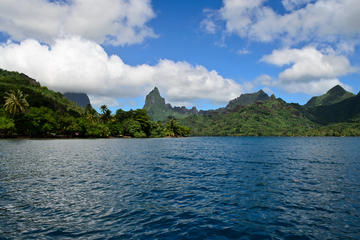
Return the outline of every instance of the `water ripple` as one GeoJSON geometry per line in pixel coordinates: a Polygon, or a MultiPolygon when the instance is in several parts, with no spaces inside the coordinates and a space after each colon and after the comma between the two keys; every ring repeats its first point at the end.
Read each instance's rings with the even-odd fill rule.
{"type": "Polygon", "coordinates": [[[0,140],[0,239],[197,239],[360,239],[360,138],[244,138],[228,137],[221,138],[147,139],[42,140],[0,140]]]}

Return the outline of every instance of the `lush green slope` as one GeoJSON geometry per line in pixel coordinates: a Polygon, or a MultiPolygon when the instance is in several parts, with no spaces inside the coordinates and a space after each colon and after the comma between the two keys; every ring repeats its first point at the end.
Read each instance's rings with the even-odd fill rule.
{"type": "Polygon", "coordinates": [[[203,115],[194,115],[186,118],[180,121],[183,125],[190,127],[194,135],[204,135],[221,136],[225,135],[246,136],[289,136],[304,135],[308,130],[319,126],[307,118],[303,108],[299,105],[295,104],[286,104],[283,100],[272,97],[270,99],[264,102],[258,102],[239,109],[238,111],[215,114],[203,115]]]}
{"type": "Polygon", "coordinates": [[[322,124],[326,124],[344,122],[355,122],[360,121],[360,94],[350,97],[340,102],[331,105],[327,105],[309,108],[307,110],[309,114],[309,118],[314,121],[322,124]]]}
{"type": "Polygon", "coordinates": [[[122,136],[135,137],[162,137],[169,136],[173,137],[189,135],[190,131],[189,129],[180,125],[173,119],[165,123],[157,123],[151,121],[145,110],[141,109],[136,110],[124,111],[120,109],[113,115],[105,105],[101,107],[101,114],[97,112],[89,105],[84,109],[67,99],[60,93],[53,92],[45,87],[41,87],[39,83],[23,74],[0,70],[0,137],[15,137],[19,136],[36,137],[105,137],[115,136],[118,137],[122,136]]]}
{"type": "Polygon", "coordinates": [[[22,73],[12,72],[0,69],[0,106],[4,105],[4,98],[5,92],[12,90],[19,89],[25,94],[28,95],[27,100],[30,106],[37,107],[46,106],[54,111],[67,112],[73,115],[78,115],[84,112],[84,109],[77,105],[73,102],[64,97],[61,93],[57,93],[46,88],[47,87],[41,87],[39,83],[22,73]]]}
{"type": "Polygon", "coordinates": [[[171,106],[167,105],[157,89],[148,95],[145,109],[149,109],[149,115],[159,119],[164,119],[168,116],[172,116],[179,119],[182,124],[189,127],[192,131],[192,135],[209,136],[222,136],[226,135],[241,136],[348,136],[360,136],[360,95],[355,96],[354,94],[347,92],[340,86],[336,86],[321,96],[312,98],[304,107],[297,104],[289,104],[280,99],[277,99],[273,96],[270,97],[262,91],[250,94],[244,94],[230,102],[226,107],[214,110],[187,112],[181,114],[174,112],[171,106]]]}
{"type": "Polygon", "coordinates": [[[329,90],[328,92],[320,96],[314,97],[313,97],[307,102],[305,106],[307,107],[311,107],[324,106],[331,105],[342,101],[346,99],[354,96],[354,94],[346,91],[346,90],[341,87],[342,86],[337,85],[329,90]]]}

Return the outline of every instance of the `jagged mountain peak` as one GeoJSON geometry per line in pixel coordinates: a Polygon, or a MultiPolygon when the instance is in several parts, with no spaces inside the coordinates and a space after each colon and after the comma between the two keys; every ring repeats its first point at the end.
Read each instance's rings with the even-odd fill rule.
{"type": "Polygon", "coordinates": [[[161,97],[159,89],[155,86],[153,90],[149,92],[150,93],[146,96],[144,108],[146,109],[152,106],[153,105],[166,105],[165,103],[165,99],[161,97]]]}
{"type": "Polygon", "coordinates": [[[153,87],[155,88],[146,96],[145,103],[143,109],[145,109],[151,118],[156,121],[159,120],[166,120],[168,117],[183,118],[190,114],[197,114],[198,112],[196,108],[196,107],[189,109],[183,106],[181,107],[173,107],[168,103],[166,103],[164,98],[162,97],[161,97],[159,89],[157,87],[153,87]]]}

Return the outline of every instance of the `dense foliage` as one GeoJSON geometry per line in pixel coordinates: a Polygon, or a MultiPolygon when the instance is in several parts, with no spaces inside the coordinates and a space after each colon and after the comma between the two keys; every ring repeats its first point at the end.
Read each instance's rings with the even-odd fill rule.
{"type": "MultiPolygon", "coordinates": [[[[274,95],[270,97],[262,91],[250,94],[244,94],[233,100],[225,107],[214,110],[200,111],[193,114],[185,113],[179,120],[182,125],[187,126],[191,129],[193,135],[200,136],[360,136],[360,94],[355,95],[346,91],[340,86],[335,86],[322,96],[314,97],[304,106],[287,103],[280,98],[276,99],[274,95]]],[[[152,109],[148,114],[152,117],[166,117],[166,113],[173,117],[173,114],[159,109],[159,106],[165,106],[165,100],[157,93],[156,98],[161,100],[154,101],[154,97],[147,99],[146,109],[152,109]]]]}
{"type": "Polygon", "coordinates": [[[288,104],[283,101],[284,100],[272,98],[264,102],[259,101],[256,103],[242,108],[233,112],[214,113],[206,115],[194,115],[184,119],[180,122],[186,126],[190,126],[194,135],[233,136],[294,136],[305,135],[309,129],[316,128],[317,124],[309,120],[306,116],[301,106],[296,104],[288,104]]]}
{"type": "Polygon", "coordinates": [[[100,109],[100,114],[89,105],[84,109],[65,98],[60,93],[56,93],[44,87],[41,87],[39,83],[25,75],[14,72],[10,72],[0,69],[0,86],[1,90],[0,99],[0,137],[14,137],[18,136],[41,137],[140,137],[168,137],[188,136],[190,133],[190,129],[179,125],[175,119],[171,119],[167,122],[155,122],[151,121],[145,110],[140,109],[136,110],[124,111],[119,108],[114,115],[104,104],[100,109]]]}

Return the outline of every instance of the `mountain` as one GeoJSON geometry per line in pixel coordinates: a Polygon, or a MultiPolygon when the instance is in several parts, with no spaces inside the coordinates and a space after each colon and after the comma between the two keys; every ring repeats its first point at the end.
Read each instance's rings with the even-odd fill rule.
{"type": "Polygon", "coordinates": [[[205,136],[211,135],[212,136],[288,136],[305,135],[308,130],[317,126],[317,124],[308,119],[305,111],[302,106],[295,104],[289,104],[279,98],[272,97],[265,101],[260,101],[244,106],[236,111],[230,112],[221,112],[205,115],[193,115],[179,121],[182,125],[190,127],[194,135],[205,136]]]}
{"type": "Polygon", "coordinates": [[[197,109],[194,107],[190,109],[188,109],[184,106],[180,107],[172,107],[171,104],[167,104],[165,103],[165,99],[161,97],[159,90],[156,86],[146,97],[145,100],[145,104],[143,108],[144,109],[145,109],[153,121],[163,121],[169,118],[174,118],[181,119],[186,117],[189,115],[198,113],[197,109]]]}
{"type": "Polygon", "coordinates": [[[86,93],[72,93],[68,92],[63,94],[66,98],[74,102],[78,105],[86,109],[87,105],[91,105],[89,98],[86,93]]]}
{"type": "Polygon", "coordinates": [[[330,105],[340,102],[351,97],[356,96],[352,93],[348,92],[339,85],[336,85],[336,86],[332,88],[327,92],[321,96],[313,97],[304,105],[307,107],[314,107],[330,105]]]}
{"type": "Polygon", "coordinates": [[[254,93],[242,94],[237,98],[234,99],[229,102],[225,108],[227,110],[232,110],[240,108],[238,107],[243,107],[254,103],[258,101],[265,101],[269,100],[270,97],[262,90],[257,91],[259,92],[254,93]]]}
{"type": "Polygon", "coordinates": [[[270,98],[265,92],[261,90],[255,93],[242,94],[237,98],[232,100],[228,103],[226,107],[221,108],[213,110],[202,110],[198,111],[195,107],[188,109],[184,106],[180,107],[173,107],[169,104],[166,104],[165,100],[160,94],[159,90],[156,86],[146,97],[145,102],[143,109],[147,110],[148,113],[151,118],[156,121],[158,120],[163,121],[170,117],[173,117],[178,119],[182,119],[195,114],[206,115],[227,112],[232,111],[236,111],[241,108],[248,105],[255,103],[259,101],[266,101],[270,98]]]}
{"type": "Polygon", "coordinates": [[[329,105],[324,105],[315,107],[308,109],[310,119],[321,124],[326,124],[344,122],[355,122],[360,120],[360,94],[354,95],[345,99],[345,100],[329,105]]]}
{"type": "Polygon", "coordinates": [[[357,96],[346,91],[340,86],[335,86],[322,96],[314,97],[304,106],[297,104],[287,103],[280,98],[276,98],[273,94],[270,98],[266,93],[261,90],[255,93],[243,94],[237,98],[230,101],[225,107],[213,110],[199,111],[195,109],[191,110],[184,107],[173,107],[162,98],[158,89],[154,88],[147,96],[144,108],[154,120],[163,120],[168,118],[169,116],[177,118],[181,124],[190,128],[193,135],[200,136],[314,136],[360,136],[360,92],[357,96]]]}
{"type": "Polygon", "coordinates": [[[43,86],[40,85],[40,83],[33,79],[22,73],[14,72],[0,69],[0,106],[4,105],[4,99],[5,93],[11,90],[20,89],[24,94],[28,95],[26,99],[31,106],[36,107],[40,107],[45,106],[55,111],[72,113],[74,115],[78,115],[84,111],[84,110],[73,102],[64,97],[61,93],[52,91],[43,86]]]}

